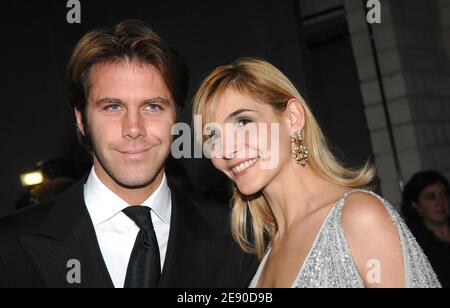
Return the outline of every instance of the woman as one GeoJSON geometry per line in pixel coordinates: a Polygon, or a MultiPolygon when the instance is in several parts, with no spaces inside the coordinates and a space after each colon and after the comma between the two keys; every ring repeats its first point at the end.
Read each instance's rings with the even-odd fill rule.
{"type": "Polygon", "coordinates": [[[449,186],[447,179],[439,173],[434,171],[424,171],[415,174],[405,187],[403,198],[402,211],[407,224],[428,257],[443,287],[450,288],[450,231],[449,186]]]}
{"type": "Polygon", "coordinates": [[[216,69],[205,79],[196,95],[194,103],[194,115],[201,115],[208,135],[204,138],[206,148],[210,149],[214,166],[228,176],[235,183],[232,216],[232,229],[235,240],[245,251],[256,253],[262,263],[249,287],[438,287],[439,283],[426,258],[399,216],[387,202],[373,193],[361,189],[373,179],[374,169],[368,164],[360,170],[349,170],[343,167],[332,154],[314,117],[305,102],[290,81],[277,69],[265,61],[246,58],[216,69]],[[249,212],[251,228],[247,225],[249,212]]]}

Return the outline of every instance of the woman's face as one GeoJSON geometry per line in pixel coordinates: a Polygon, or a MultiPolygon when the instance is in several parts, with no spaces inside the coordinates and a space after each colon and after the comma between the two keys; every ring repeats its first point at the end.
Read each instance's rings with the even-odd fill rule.
{"type": "Polygon", "coordinates": [[[418,212],[422,217],[422,219],[430,223],[437,224],[443,224],[448,222],[449,217],[450,213],[449,208],[449,193],[445,186],[442,182],[437,182],[437,183],[430,185],[423,189],[419,195],[417,203],[414,203],[414,206],[418,212]]]}
{"type": "Polygon", "coordinates": [[[252,195],[264,189],[290,160],[291,147],[290,142],[291,128],[287,121],[268,104],[261,103],[250,97],[232,89],[227,89],[217,104],[215,116],[212,120],[216,123],[216,129],[208,135],[208,144],[213,152],[211,160],[215,167],[234,181],[241,192],[246,195],[252,195]]]}

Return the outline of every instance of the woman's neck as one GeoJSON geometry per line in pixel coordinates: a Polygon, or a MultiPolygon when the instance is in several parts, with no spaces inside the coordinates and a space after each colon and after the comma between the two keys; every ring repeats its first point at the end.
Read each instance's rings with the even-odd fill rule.
{"type": "Polygon", "coordinates": [[[338,200],[349,189],[327,181],[314,172],[310,166],[302,167],[293,161],[288,163],[273,180],[263,191],[264,195],[270,206],[276,220],[278,229],[277,234],[284,234],[292,225],[318,210],[325,205],[329,204],[338,200]]]}
{"type": "Polygon", "coordinates": [[[448,223],[444,223],[440,224],[434,223],[427,221],[425,221],[425,224],[426,228],[433,232],[434,235],[441,240],[450,243],[450,227],[448,223]]]}

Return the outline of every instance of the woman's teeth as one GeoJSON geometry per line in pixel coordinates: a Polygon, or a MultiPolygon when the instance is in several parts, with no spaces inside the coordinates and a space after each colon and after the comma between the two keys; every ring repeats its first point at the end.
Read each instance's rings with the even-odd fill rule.
{"type": "Polygon", "coordinates": [[[232,169],[233,173],[236,174],[237,174],[247,169],[252,166],[256,163],[258,159],[257,158],[255,159],[249,160],[245,162],[244,162],[232,169]]]}

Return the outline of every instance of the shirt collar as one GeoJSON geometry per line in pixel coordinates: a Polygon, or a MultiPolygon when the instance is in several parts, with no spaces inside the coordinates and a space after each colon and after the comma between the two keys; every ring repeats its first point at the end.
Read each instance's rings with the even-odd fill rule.
{"type": "MultiPolygon", "coordinates": [[[[94,226],[101,224],[115,216],[131,205],[128,204],[103,184],[96,174],[93,167],[84,186],[84,192],[85,202],[92,220],[94,226]]],[[[170,224],[171,208],[171,195],[166,176],[164,173],[163,179],[159,187],[155,191],[147,200],[143,202],[142,206],[150,207],[155,214],[166,224],[170,224]]]]}

